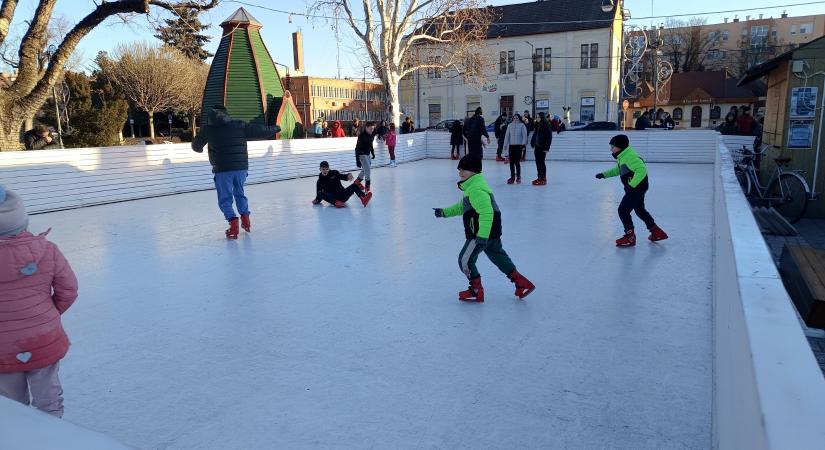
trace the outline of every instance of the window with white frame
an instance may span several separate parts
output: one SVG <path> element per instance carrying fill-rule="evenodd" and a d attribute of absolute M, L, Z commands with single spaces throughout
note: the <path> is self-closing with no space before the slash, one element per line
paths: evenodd
<path fill-rule="evenodd" d="M 544 58 L 543 63 L 543 71 L 551 71 L 552 67 L 551 60 L 551 53 L 552 49 L 549 47 L 545 47 L 544 50 L 543 54 Z"/>
<path fill-rule="evenodd" d="M 594 43 L 590 44 L 581 44 L 581 55 L 580 68 L 584 69 L 591 68 L 598 68 L 598 43 Z"/>
<path fill-rule="evenodd" d="M 791 35 L 795 35 L 797 32 L 797 25 L 791 25 L 790 29 L 790 33 Z"/>
<path fill-rule="evenodd" d="M 813 24 L 801 24 L 799 27 L 799 34 L 808 34 L 812 32 L 813 28 Z"/>
<path fill-rule="evenodd" d="M 511 74 L 515 72 L 515 53 L 513 49 L 509 51 L 501 51 L 500 54 L 499 67 L 500 65 L 500 74 Z"/>
<path fill-rule="evenodd" d="M 729 38 L 729 32 L 728 30 L 724 30 L 722 33 L 722 39 L 723 41 L 727 41 Z"/>
<path fill-rule="evenodd" d="M 769 26 L 765 25 L 751 27 L 751 47 L 761 47 L 767 44 Z"/>
<path fill-rule="evenodd" d="M 586 69 L 588 68 L 589 56 L 589 45 L 587 44 L 582 44 L 581 47 L 581 53 L 580 68 L 582 69 Z"/>

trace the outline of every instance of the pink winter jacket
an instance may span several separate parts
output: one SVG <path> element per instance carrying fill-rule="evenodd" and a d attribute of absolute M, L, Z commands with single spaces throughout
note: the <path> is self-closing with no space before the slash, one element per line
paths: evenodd
<path fill-rule="evenodd" d="M 48 241 L 45 236 L 48 232 L 35 236 L 27 231 L 16 236 L 0 238 L 0 373 L 23 372 L 47 367 L 63 358 L 68 351 L 69 340 L 61 324 L 60 315 L 68 309 L 76 299 L 78 286 L 76 277 L 69 264 L 56 245 Z"/>
<path fill-rule="evenodd" d="M 396 133 L 393 131 L 389 131 L 385 137 L 385 142 L 388 147 L 395 147 L 397 138 Z"/>

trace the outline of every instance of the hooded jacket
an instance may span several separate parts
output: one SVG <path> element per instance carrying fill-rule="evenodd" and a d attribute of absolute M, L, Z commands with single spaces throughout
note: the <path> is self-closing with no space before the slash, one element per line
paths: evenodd
<path fill-rule="evenodd" d="M 48 241 L 45 233 L 35 236 L 27 231 L 12 237 L 0 238 L 0 373 L 24 372 L 43 368 L 55 363 L 64 357 L 70 344 L 59 317 L 73 304 L 77 296 L 78 283 L 74 273 L 63 255 L 55 244 Z"/>
<path fill-rule="evenodd" d="M 630 145 L 616 155 L 617 162 L 617 166 L 602 173 L 605 178 L 620 176 L 623 184 L 627 187 L 636 188 L 642 185 L 647 186 L 647 172 L 645 163 L 635 150 Z"/>
<path fill-rule="evenodd" d="M 528 142 L 528 132 L 524 123 L 518 120 L 514 120 L 508 125 L 503 142 L 505 149 L 508 149 L 510 145 L 518 145 L 527 146 Z"/>
<path fill-rule="evenodd" d="M 346 137 L 340 121 L 335 121 L 334 123 L 333 121 L 331 136 L 334 138 L 341 138 Z"/>
<path fill-rule="evenodd" d="M 464 194 L 461 201 L 443 210 L 445 218 L 463 215 L 463 219 L 466 239 L 473 239 L 477 237 L 487 239 L 498 239 L 502 236 L 501 213 L 491 189 L 482 174 L 478 173 L 458 183 L 459 188 Z"/>
<path fill-rule="evenodd" d="M 274 139 L 276 134 L 281 131 L 279 126 L 264 126 L 246 123 L 239 120 L 234 120 L 222 110 L 213 109 L 208 115 L 208 124 L 201 129 L 201 134 L 194 139 L 191 146 L 195 152 L 202 153 L 204 146 L 208 145 L 209 160 L 213 168 L 212 173 L 241 170 L 248 170 L 248 163 L 247 140 Z"/>
<path fill-rule="evenodd" d="M 537 151 L 549 151 L 552 141 L 552 126 L 545 120 L 540 120 L 537 124 L 533 135 L 531 144 Z"/>

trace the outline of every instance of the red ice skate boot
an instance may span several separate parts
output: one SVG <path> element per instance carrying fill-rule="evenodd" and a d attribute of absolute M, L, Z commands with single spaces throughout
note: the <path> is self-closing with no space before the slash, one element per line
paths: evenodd
<path fill-rule="evenodd" d="M 464 291 L 459 292 L 459 300 L 463 301 L 474 302 L 484 302 L 484 290 L 481 284 L 480 276 L 476 277 L 477 278 L 470 279 L 470 283 L 468 289 Z"/>
<path fill-rule="evenodd" d="M 512 177 L 506 180 L 506 184 L 510 185 L 514 184 L 515 180 L 516 179 Z"/>
<path fill-rule="evenodd" d="M 547 185 L 547 181 L 546 177 L 544 177 L 540 179 L 540 181 L 539 185 L 543 185 L 541 186 Z"/>
<path fill-rule="evenodd" d="M 339 200 L 336 200 L 334 206 L 337 208 L 345 208 L 347 204 Z"/>
<path fill-rule="evenodd" d="M 251 228 L 250 215 L 248 214 L 242 214 L 241 217 L 241 226 L 247 233 L 251 232 Z"/>
<path fill-rule="evenodd" d="M 532 185 L 537 186 L 541 184 L 541 180 L 539 177 L 531 182 Z"/>
<path fill-rule="evenodd" d="M 650 230 L 651 234 L 649 235 L 648 239 L 653 242 L 668 239 L 668 235 L 659 227 L 655 224 Z"/>
<path fill-rule="evenodd" d="M 368 180 L 365 185 L 363 189 L 365 193 L 369 194 L 371 190 L 370 181 Z"/>
<path fill-rule="evenodd" d="M 227 239 L 237 239 L 239 234 L 239 222 L 237 216 L 229 221 L 229 228 L 225 232 Z"/>
<path fill-rule="evenodd" d="M 633 229 L 626 231 L 624 236 L 616 240 L 616 247 L 631 247 L 636 245 L 636 238 L 635 233 Z"/>
<path fill-rule="evenodd" d="M 516 184 L 521 184 L 521 178 L 519 177 L 517 178 L 516 179 Z"/>
<path fill-rule="evenodd" d="M 364 196 L 360 197 L 360 199 L 362 203 L 362 204 L 365 208 L 373 196 L 373 193 L 369 192 L 370 193 L 366 193 Z"/>
<path fill-rule="evenodd" d="M 496 156 L 496 159 L 494 159 L 498 162 L 504 162 L 505 160 L 506 159 L 500 156 Z"/>
<path fill-rule="evenodd" d="M 535 285 L 522 275 L 515 269 L 508 277 L 515 285 L 516 288 L 514 294 L 516 296 L 520 299 L 522 299 L 529 295 L 535 289 Z"/>
<path fill-rule="evenodd" d="M 354 184 L 363 190 L 364 188 L 363 183 L 362 185 L 362 181 L 360 178 L 356 178 L 354 181 Z"/>

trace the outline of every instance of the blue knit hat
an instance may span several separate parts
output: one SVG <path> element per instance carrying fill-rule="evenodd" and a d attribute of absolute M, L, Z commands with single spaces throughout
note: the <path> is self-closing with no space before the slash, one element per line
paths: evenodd
<path fill-rule="evenodd" d="M 0 237 L 14 236 L 24 231 L 28 225 L 28 217 L 23 203 L 19 196 L 10 190 L 6 190 L 3 186 L 0 186 Z"/>

